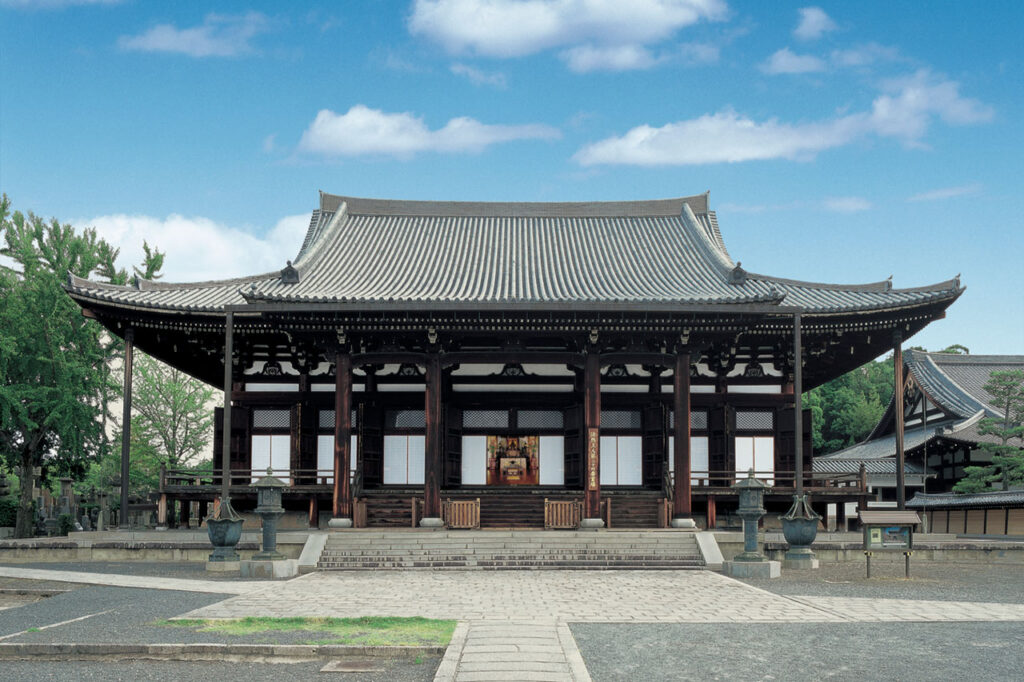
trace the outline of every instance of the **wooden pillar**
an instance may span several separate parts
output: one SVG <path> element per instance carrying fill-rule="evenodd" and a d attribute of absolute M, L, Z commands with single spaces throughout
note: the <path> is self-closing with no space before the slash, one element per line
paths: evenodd
<path fill-rule="evenodd" d="M 584 420 L 586 436 L 584 503 L 583 513 L 585 526 L 595 528 L 603 526 L 603 522 L 600 518 L 600 419 L 601 408 L 600 391 L 600 355 L 593 349 L 586 356 L 584 367 Z"/>
<path fill-rule="evenodd" d="M 346 349 L 338 348 L 336 355 L 335 377 L 336 381 L 335 392 L 334 456 L 333 465 L 333 498 L 331 527 L 347 528 L 352 526 L 350 473 L 351 443 L 352 370 L 351 356 Z"/>
<path fill-rule="evenodd" d="M 229 504 L 230 482 L 230 467 L 232 424 L 232 407 L 231 400 L 232 386 L 233 334 L 233 311 L 227 310 L 225 321 L 225 339 L 223 395 L 224 402 L 222 432 L 222 452 L 221 503 L 217 509 L 218 518 L 228 518 L 232 516 Z"/>
<path fill-rule="evenodd" d="M 442 374 L 439 354 L 433 353 L 428 357 L 426 365 L 426 386 L 425 409 L 426 424 L 424 482 L 424 510 L 420 525 L 424 527 L 438 527 L 442 525 L 441 514 L 440 485 L 443 437 L 442 430 Z"/>
<path fill-rule="evenodd" d="M 133 363 L 134 329 L 129 327 L 125 333 L 124 339 L 125 343 L 122 424 L 121 463 L 120 509 L 119 520 L 119 529 L 128 529 L 130 524 L 128 511 L 129 499 L 130 457 L 132 386 Z"/>
<path fill-rule="evenodd" d="M 673 456 L 675 470 L 673 493 L 673 520 L 690 518 L 692 514 L 691 483 L 691 406 L 690 383 L 690 353 L 677 353 L 675 360 L 673 380 L 674 441 Z"/>
<path fill-rule="evenodd" d="M 802 396 L 803 389 L 802 378 L 802 340 L 801 315 L 797 312 L 794 316 L 793 346 L 794 360 L 794 380 L 793 384 L 794 424 L 795 435 L 794 442 L 795 468 L 795 495 L 799 496 L 803 494 L 803 429 Z"/>
<path fill-rule="evenodd" d="M 897 509 L 904 510 L 906 501 L 905 471 L 904 434 L 904 389 L 902 347 L 902 334 L 898 331 L 893 335 L 894 351 L 894 395 L 893 402 L 895 422 L 896 471 L 897 497 Z"/>
<path fill-rule="evenodd" d="M 708 530 L 714 529 L 717 525 L 716 500 L 714 496 L 709 494 L 707 498 L 707 517 L 706 522 Z"/>
<path fill-rule="evenodd" d="M 319 501 L 317 495 L 313 494 L 309 499 L 308 525 L 310 529 L 317 529 L 319 526 Z"/>

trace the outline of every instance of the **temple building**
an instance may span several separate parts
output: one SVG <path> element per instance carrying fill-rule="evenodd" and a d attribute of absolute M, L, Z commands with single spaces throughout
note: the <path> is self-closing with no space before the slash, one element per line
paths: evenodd
<path fill-rule="evenodd" d="M 968 355 L 908 350 L 904 353 L 903 447 L 905 480 L 909 498 L 908 508 L 928 511 L 934 531 L 976 534 L 1020 534 L 1024 528 L 1024 491 L 1019 490 L 971 495 L 952 494 L 953 486 L 965 476 L 965 467 L 991 465 L 992 455 L 979 447 L 983 442 L 1000 443 L 998 436 L 979 432 L 980 421 L 985 418 L 1004 419 L 1003 409 L 984 388 L 994 371 L 1024 370 L 1024 356 L 1000 355 Z M 895 506 L 897 501 L 896 453 L 897 423 L 895 404 L 892 400 L 866 441 L 837 452 L 813 458 L 814 471 L 824 475 L 836 471 L 846 471 L 864 466 L 868 474 L 868 501 L 871 506 Z"/>
<path fill-rule="evenodd" d="M 129 359 L 135 347 L 212 385 L 226 387 L 227 411 L 218 409 L 214 478 L 170 470 L 162 482 L 163 503 L 215 499 L 225 443 L 229 453 L 231 498 L 242 509 L 254 498 L 248 484 L 269 468 L 288 483 L 285 506 L 307 513 L 310 525 L 455 525 L 451 503 L 474 503 L 477 526 L 565 527 L 570 526 L 654 527 L 691 521 L 711 527 L 736 506 L 731 484 L 750 469 L 772 486 L 767 504 L 788 506 L 795 488 L 810 492 L 816 504 L 858 499 L 867 492 L 859 471 L 812 472 L 809 418 L 800 407 L 800 394 L 893 349 L 937 318 L 963 291 L 958 279 L 920 288 L 894 289 L 890 281 L 853 285 L 811 283 L 748 272 L 727 251 L 707 194 L 666 200 L 570 203 L 492 203 L 375 200 L 322 193 L 298 254 L 279 271 L 228 280 L 178 284 L 140 280 L 124 288 L 71 277 L 66 289 L 89 316 L 126 341 Z"/>

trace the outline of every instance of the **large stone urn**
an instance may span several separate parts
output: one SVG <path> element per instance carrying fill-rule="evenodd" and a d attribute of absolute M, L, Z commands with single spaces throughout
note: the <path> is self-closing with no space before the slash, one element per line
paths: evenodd
<path fill-rule="evenodd" d="M 798 569 L 809 569 L 818 567 L 818 561 L 810 547 L 816 538 L 818 524 L 821 518 L 811 507 L 806 495 L 794 495 L 794 501 L 792 506 L 786 514 L 780 517 L 784 536 L 789 546 L 784 558 L 784 567 Z"/>
<path fill-rule="evenodd" d="M 206 520 L 208 535 L 210 542 L 214 549 L 209 558 L 209 563 L 222 565 L 224 570 L 237 569 L 240 558 L 235 549 L 241 537 L 243 520 L 232 508 L 229 499 L 225 498 L 220 505 L 216 516 L 212 516 Z M 215 570 L 209 564 L 208 569 Z"/>

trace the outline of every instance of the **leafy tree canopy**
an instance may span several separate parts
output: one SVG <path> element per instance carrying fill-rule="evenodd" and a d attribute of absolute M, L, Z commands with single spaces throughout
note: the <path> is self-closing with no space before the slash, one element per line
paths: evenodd
<path fill-rule="evenodd" d="M 80 477 L 89 462 L 101 456 L 109 446 L 105 431 L 108 403 L 118 388 L 111 379 L 108 364 L 119 345 L 97 324 L 83 317 L 77 305 L 67 296 L 61 285 L 68 273 L 122 284 L 128 281 L 127 271 L 115 267 L 118 250 L 99 238 L 94 228 L 76 232 L 71 225 L 11 211 L 5 194 L 0 201 L 0 231 L 3 237 L 0 253 L 11 265 L 0 265 L 0 453 L 11 467 L 20 467 L 20 505 L 15 535 L 22 537 L 31 534 L 31 495 L 34 482 L 33 468 L 41 466 L 44 479 L 56 474 Z M 155 276 L 164 255 L 147 249 L 149 256 L 140 271 Z"/>
<path fill-rule="evenodd" d="M 992 398 L 992 404 L 1003 414 L 1002 418 L 985 418 L 979 422 L 979 434 L 996 436 L 999 442 L 982 442 L 979 447 L 993 457 L 990 465 L 965 467 L 965 477 L 954 486 L 954 492 L 972 493 L 1024 484 L 1024 370 L 993 371 L 984 387 Z"/>

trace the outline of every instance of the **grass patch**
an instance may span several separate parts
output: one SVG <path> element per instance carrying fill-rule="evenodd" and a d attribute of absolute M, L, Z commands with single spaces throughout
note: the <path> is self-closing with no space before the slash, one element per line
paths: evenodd
<path fill-rule="evenodd" d="M 250 617 L 241 619 L 225 620 L 213 620 L 191 619 L 158 621 L 155 625 L 189 628 L 197 632 L 211 632 L 234 636 L 263 635 L 276 632 L 294 632 L 309 633 L 314 637 L 301 643 L 308 644 L 340 644 L 374 646 L 447 646 L 457 622 L 450 620 L 434 620 L 417 617 L 308 618 L 280 618 Z"/>

